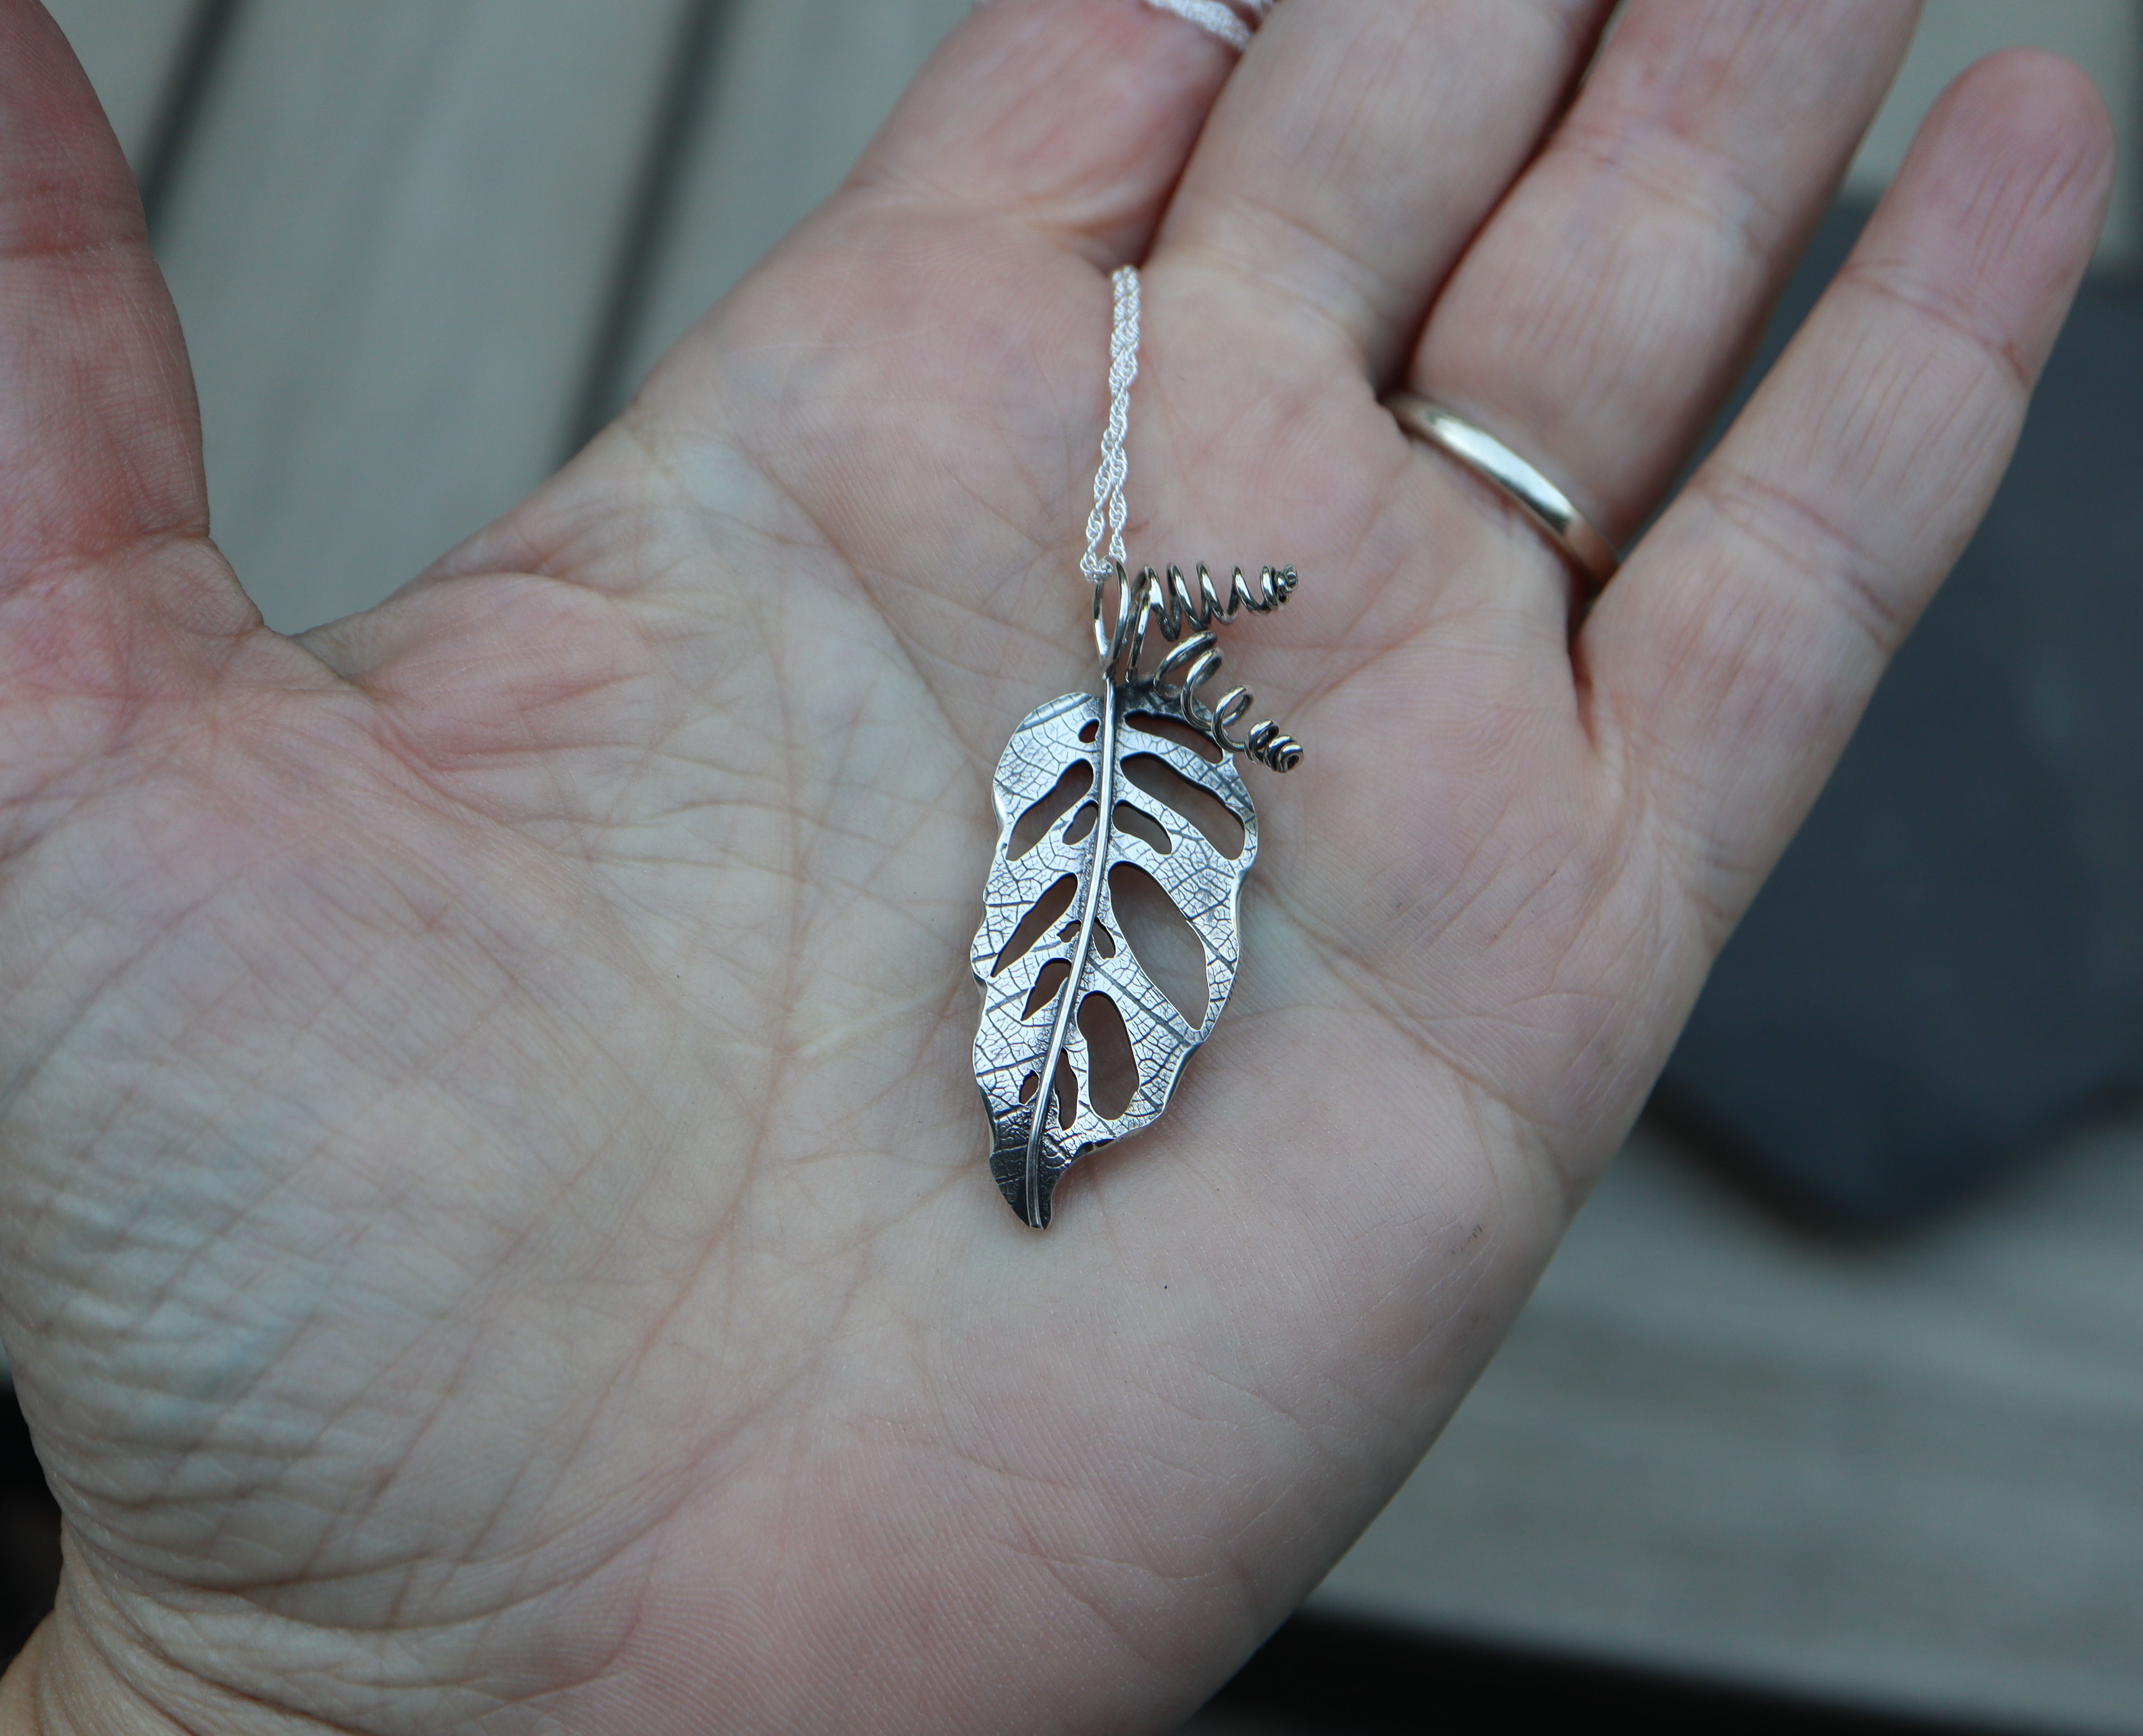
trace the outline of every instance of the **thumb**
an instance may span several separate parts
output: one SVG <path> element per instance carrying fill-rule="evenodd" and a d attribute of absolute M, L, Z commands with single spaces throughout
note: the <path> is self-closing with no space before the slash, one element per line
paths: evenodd
<path fill-rule="evenodd" d="M 207 512 L 195 397 L 176 316 L 148 245 L 138 194 L 110 126 L 61 32 L 35 0 L 0 0 L 0 698 L 51 687 L 56 680 L 122 675 L 109 660 L 151 626 L 225 636 L 258 619 L 207 542 Z"/>

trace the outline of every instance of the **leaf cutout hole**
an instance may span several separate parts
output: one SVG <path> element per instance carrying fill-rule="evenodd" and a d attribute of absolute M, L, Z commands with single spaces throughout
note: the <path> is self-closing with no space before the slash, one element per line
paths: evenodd
<path fill-rule="evenodd" d="M 1068 767 L 1049 792 L 1022 814 L 1014 825 L 1007 848 L 1007 859 L 1017 860 L 1038 844 L 1056 823 L 1085 796 L 1093 780 L 1092 768 L 1083 759 Z"/>
<path fill-rule="evenodd" d="M 1052 1003 L 1071 972 L 1070 962 L 1062 959 L 1052 959 L 1042 966 L 1022 1015 L 1022 1020 L 1032 1019 L 1038 1011 Z"/>
<path fill-rule="evenodd" d="M 1077 1115 L 1078 1094 L 1076 1077 L 1068 1056 L 1060 1051 L 1056 1069 L 1054 1099 L 1061 1129 L 1068 1131 Z"/>
<path fill-rule="evenodd" d="M 999 953 L 991 972 L 993 977 L 1026 955 L 1069 908 L 1078 888 L 1076 877 L 1067 874 L 1060 877 L 1027 912 Z"/>
<path fill-rule="evenodd" d="M 1093 830 L 1098 811 L 1096 804 L 1090 801 L 1082 805 L 1066 831 L 1064 841 L 1068 844 L 1078 844 Z"/>
<path fill-rule="evenodd" d="M 1210 763 L 1218 764 L 1221 757 L 1220 749 L 1211 738 L 1180 720 L 1157 714 L 1144 712 L 1127 713 L 1125 721 L 1134 729 L 1178 743 L 1196 753 Z"/>
<path fill-rule="evenodd" d="M 1120 1119 L 1136 1094 L 1140 1081 L 1136 1056 L 1126 1024 L 1114 1001 L 1108 995 L 1095 992 L 1083 997 L 1076 1020 L 1087 1046 L 1089 1058 L 1088 1096 L 1091 1105 L 1105 1120 Z"/>
<path fill-rule="evenodd" d="M 1019 1100 L 1023 1105 L 1033 1101 L 1039 1088 L 1038 1076 L 1030 1071 L 1024 1078 L 1019 1094 Z"/>
<path fill-rule="evenodd" d="M 1172 851 L 1173 843 L 1167 832 L 1159 821 L 1144 810 L 1129 804 L 1119 803 L 1115 809 L 1115 826 L 1117 830 L 1139 839 L 1158 854 L 1168 854 Z"/>
<path fill-rule="evenodd" d="M 1091 720 L 1081 728 L 1078 738 L 1081 743 L 1091 744 L 1096 740 L 1100 730 L 1099 720 Z"/>
<path fill-rule="evenodd" d="M 1196 931 L 1154 877 L 1132 863 L 1121 861 L 1110 869 L 1109 885 L 1115 917 L 1140 966 L 1194 1028 L 1203 1026 L 1207 1004 L 1206 962 L 1204 945 Z"/>
<path fill-rule="evenodd" d="M 1109 931 L 1106 923 L 1097 921 L 1094 926 L 1092 944 L 1095 953 L 1103 960 L 1113 958 L 1117 952 L 1117 945 L 1115 938 Z"/>
<path fill-rule="evenodd" d="M 1131 784 L 1175 811 L 1198 830 L 1224 856 L 1231 860 L 1240 858 L 1245 836 L 1243 823 L 1213 792 L 1188 779 L 1158 756 L 1142 753 L 1130 755 L 1122 760 L 1121 771 Z"/>
<path fill-rule="evenodd" d="M 1079 932 L 1080 923 L 1077 918 L 1064 924 L 1057 932 L 1057 938 L 1061 942 L 1068 942 L 1075 938 Z"/>

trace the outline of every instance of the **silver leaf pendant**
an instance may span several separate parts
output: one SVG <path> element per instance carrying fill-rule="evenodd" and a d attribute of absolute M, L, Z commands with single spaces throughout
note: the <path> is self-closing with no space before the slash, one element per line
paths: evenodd
<path fill-rule="evenodd" d="M 1195 592 L 1176 569 L 1118 585 L 1121 605 L 1113 631 L 1097 631 L 1106 652 L 1100 690 L 1063 695 L 1032 712 L 1012 733 L 994 776 L 998 837 L 972 962 L 984 998 L 973 1062 L 992 1130 L 992 1175 L 1013 1211 L 1034 1229 L 1048 1225 L 1056 1185 L 1079 1158 L 1151 1125 L 1166 1110 L 1185 1062 L 1213 1032 L 1235 982 L 1240 951 L 1240 893 L 1259 848 L 1256 811 L 1235 757 L 1240 752 L 1284 771 L 1300 759 L 1300 748 L 1268 721 L 1239 739 L 1231 733 L 1251 702 L 1240 688 L 1207 705 L 1198 690 L 1218 675 L 1221 660 L 1210 628 L 1245 608 L 1261 613 L 1280 606 L 1294 586 L 1293 571 L 1267 569 L 1255 586 L 1239 571 L 1225 604 L 1202 566 Z M 1200 629 L 1142 676 L 1139 660 L 1151 633 L 1174 642 L 1186 626 Z"/>

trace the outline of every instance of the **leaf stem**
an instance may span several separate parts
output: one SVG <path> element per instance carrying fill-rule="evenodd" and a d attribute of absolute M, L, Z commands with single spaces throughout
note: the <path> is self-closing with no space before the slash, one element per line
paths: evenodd
<path fill-rule="evenodd" d="M 1057 1070 L 1087 969 L 1114 828 L 1117 766 L 1116 739 L 1124 690 L 1105 672 L 1101 697 L 1101 728 L 1098 741 L 1094 799 L 1097 804 L 1096 819 L 1089 834 L 1090 863 L 1086 873 L 1077 936 L 1072 957 L 1070 973 L 1062 990 L 1038 1086 L 1025 1156 L 1024 1196 L 1029 1226 L 1045 1229 L 1049 1215 L 1040 1188 L 1042 1159 L 1048 1121 L 1053 1110 Z"/>

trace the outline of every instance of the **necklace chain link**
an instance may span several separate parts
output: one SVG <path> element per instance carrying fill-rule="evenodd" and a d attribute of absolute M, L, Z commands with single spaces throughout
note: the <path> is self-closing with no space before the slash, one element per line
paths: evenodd
<path fill-rule="evenodd" d="M 1111 404 L 1101 443 L 1101 459 L 1093 482 L 1093 506 L 1087 526 L 1087 547 L 1081 564 L 1081 573 L 1090 581 L 1103 581 L 1128 562 L 1123 532 L 1128 514 L 1124 490 L 1128 468 L 1126 440 L 1130 393 L 1138 373 L 1141 308 L 1141 282 L 1136 267 L 1121 267 L 1111 277 L 1114 302 L 1109 379 Z"/>

